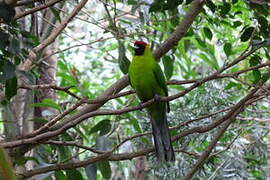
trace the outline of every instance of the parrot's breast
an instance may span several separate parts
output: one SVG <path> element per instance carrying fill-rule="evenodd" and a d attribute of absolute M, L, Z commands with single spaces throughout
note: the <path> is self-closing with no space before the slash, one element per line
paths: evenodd
<path fill-rule="evenodd" d="M 153 71 L 154 65 L 151 63 L 157 63 L 155 62 L 148 62 L 148 61 L 144 59 L 140 59 L 140 57 L 136 58 L 138 59 L 133 60 L 133 61 L 130 66 L 129 73 L 129 75 L 130 81 L 138 96 L 142 101 L 146 101 L 151 99 L 156 95 L 154 94 L 164 95 L 163 91 L 162 90 L 159 86 L 156 79 Z"/>

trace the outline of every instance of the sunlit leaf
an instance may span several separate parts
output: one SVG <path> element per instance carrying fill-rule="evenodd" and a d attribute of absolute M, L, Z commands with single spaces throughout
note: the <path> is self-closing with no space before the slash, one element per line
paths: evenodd
<path fill-rule="evenodd" d="M 42 102 L 38 103 L 36 103 L 32 104 L 33 107 L 49 107 L 54 109 L 61 110 L 61 108 L 54 100 L 50 99 L 46 99 L 48 98 L 42 100 Z"/>
<path fill-rule="evenodd" d="M 232 82 L 228 82 L 230 83 L 226 85 L 224 89 L 224 90 L 228 90 L 232 88 L 234 88 L 241 89 L 242 85 L 238 83 Z"/>

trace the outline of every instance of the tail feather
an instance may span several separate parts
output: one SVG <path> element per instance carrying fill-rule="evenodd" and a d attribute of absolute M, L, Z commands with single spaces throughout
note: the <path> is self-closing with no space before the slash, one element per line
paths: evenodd
<path fill-rule="evenodd" d="M 153 131 L 154 142 L 155 144 L 155 149 L 158 161 L 175 161 L 175 157 L 174 152 L 171 141 L 166 116 L 165 117 L 161 124 L 157 123 L 157 121 L 150 117 Z"/>

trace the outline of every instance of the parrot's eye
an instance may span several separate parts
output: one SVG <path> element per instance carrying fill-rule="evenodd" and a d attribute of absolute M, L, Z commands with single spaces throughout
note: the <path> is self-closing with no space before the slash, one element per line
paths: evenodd
<path fill-rule="evenodd" d="M 140 41 L 136 41 L 134 45 L 134 48 L 135 56 L 140 56 L 144 54 L 145 48 L 147 44 L 144 42 Z"/>

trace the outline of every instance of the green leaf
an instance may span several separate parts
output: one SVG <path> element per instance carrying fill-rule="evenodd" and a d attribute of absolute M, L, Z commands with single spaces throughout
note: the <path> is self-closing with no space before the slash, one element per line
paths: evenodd
<path fill-rule="evenodd" d="M 61 70 L 65 71 L 69 71 L 69 69 L 67 63 L 64 61 L 59 61 L 61 60 L 57 61 L 57 65 Z"/>
<path fill-rule="evenodd" d="M 7 60 L 2 59 L 2 61 L 0 58 L 0 83 L 5 83 L 6 81 L 7 80 L 12 78 L 15 77 L 15 73 L 16 67 L 13 63 Z"/>
<path fill-rule="evenodd" d="M 251 57 L 249 61 L 250 66 L 253 67 L 251 66 L 255 66 L 259 64 L 260 64 L 261 61 L 261 57 L 257 55 L 255 55 Z"/>
<path fill-rule="evenodd" d="M 16 165 L 23 165 L 28 161 L 30 160 L 35 162 L 38 163 L 39 163 L 38 159 L 34 157 L 26 156 L 22 156 L 17 158 L 16 159 L 15 161 Z"/>
<path fill-rule="evenodd" d="M 101 162 L 97 162 L 97 167 L 100 171 L 104 179 L 110 179 L 112 173 L 110 165 L 108 161 L 99 161 Z"/>
<path fill-rule="evenodd" d="M 260 26 L 260 31 L 263 32 L 267 32 L 268 25 L 268 21 L 265 17 L 261 16 L 258 17 L 258 22 Z"/>
<path fill-rule="evenodd" d="M 19 54 L 20 52 L 20 41 L 19 43 L 18 39 L 14 38 L 12 38 L 9 44 L 8 50 L 12 53 L 15 54 Z"/>
<path fill-rule="evenodd" d="M 5 95 L 8 100 L 9 100 L 14 96 L 17 94 L 17 77 L 13 77 L 13 78 L 6 80 L 5 87 Z"/>
<path fill-rule="evenodd" d="M 63 171 L 59 170 L 57 172 L 56 170 L 54 174 L 56 179 L 59 180 L 66 180 L 67 178 L 64 173 Z"/>
<path fill-rule="evenodd" d="M 9 42 L 9 34 L 6 33 L 0 30 L 0 40 L 1 38 L 0 45 L 0 50 L 3 49 L 5 49 Z"/>
<path fill-rule="evenodd" d="M 241 25 L 243 23 L 240 21 L 234 21 L 233 23 L 233 27 L 235 27 L 235 28 Z"/>
<path fill-rule="evenodd" d="M 264 52 L 265 50 L 265 55 L 269 62 L 270 60 L 270 56 L 269 52 L 265 47 Z"/>
<path fill-rule="evenodd" d="M 247 29 L 246 27 L 240 38 L 242 42 L 248 41 L 250 38 L 255 28 L 253 27 L 248 27 Z"/>
<path fill-rule="evenodd" d="M 252 71 L 253 77 L 253 83 L 256 83 L 260 81 L 258 80 L 260 80 L 262 76 L 260 71 L 257 69 Z"/>
<path fill-rule="evenodd" d="M 75 169 L 70 169 L 72 170 L 66 170 L 66 172 L 67 180 L 84 180 L 82 174 L 80 173 L 81 172 Z"/>
<path fill-rule="evenodd" d="M 183 3 L 183 0 L 177 0 L 163 1 L 155 0 L 154 3 L 152 3 L 149 9 L 149 13 L 152 12 L 164 12 L 166 10 L 171 10 L 176 8 L 181 4 Z"/>
<path fill-rule="evenodd" d="M 232 53 L 232 47 L 231 43 L 225 43 L 223 49 L 227 57 L 229 57 Z"/>
<path fill-rule="evenodd" d="M 162 60 L 164 67 L 164 72 L 167 80 L 168 80 L 172 77 L 173 73 L 174 65 L 174 60 L 169 56 L 164 56 L 162 59 Z"/>
<path fill-rule="evenodd" d="M 138 2 L 135 0 L 129 0 L 127 1 L 128 5 L 136 5 Z"/>
<path fill-rule="evenodd" d="M 206 48 L 207 45 L 206 45 L 205 41 L 204 41 L 198 36 L 196 37 L 195 38 L 198 43 L 198 46 L 199 44 L 202 48 Z"/>
<path fill-rule="evenodd" d="M 186 4 L 185 2 L 186 5 L 190 4 L 193 0 L 186 0 Z"/>
<path fill-rule="evenodd" d="M 15 180 L 17 179 L 13 169 L 10 157 L 8 155 L 4 149 L 0 145 L 0 165 L 1 163 L 0 170 L 0 179 L 7 180 Z"/>
<path fill-rule="evenodd" d="M 126 50 L 124 46 L 123 41 L 122 43 L 119 39 L 118 43 L 119 41 L 118 52 L 119 56 L 118 58 L 118 62 L 120 69 L 121 70 L 123 74 L 127 74 L 128 72 L 129 67 L 130 63 L 130 62 L 126 56 Z"/>
<path fill-rule="evenodd" d="M 14 63 L 15 65 L 19 65 L 21 61 L 22 60 L 20 56 L 15 56 L 14 59 Z"/>
<path fill-rule="evenodd" d="M 33 107 L 48 107 L 59 110 L 60 112 L 61 108 L 61 107 L 51 99 L 46 99 L 48 98 L 42 100 L 42 102 L 38 103 L 36 103 L 32 104 Z"/>
<path fill-rule="evenodd" d="M 213 35 L 212 34 L 211 30 L 207 27 L 204 27 L 203 30 L 206 37 L 210 40 L 211 40 Z"/>
<path fill-rule="evenodd" d="M 241 84 L 233 82 L 228 82 L 230 83 L 226 86 L 225 86 L 224 90 L 228 90 L 232 88 L 242 89 L 240 88 L 242 87 Z"/>
<path fill-rule="evenodd" d="M 75 130 L 80 136 L 81 137 L 86 140 L 90 139 L 88 138 L 90 137 L 87 137 L 83 131 L 79 128 L 78 127 L 74 127 Z"/>
<path fill-rule="evenodd" d="M 251 57 L 249 61 L 251 67 L 260 64 L 261 60 L 261 57 L 257 56 L 259 55 L 255 55 Z M 253 70 L 252 73 L 253 78 L 252 82 L 255 83 L 259 82 L 259 80 L 260 80 L 262 76 L 260 71 L 257 69 L 255 70 Z"/>
<path fill-rule="evenodd" d="M 198 56 L 199 57 L 205 61 L 209 66 L 216 70 L 220 69 L 219 68 L 219 64 L 218 66 L 217 62 L 212 59 L 209 58 L 206 54 L 202 53 L 198 54 Z"/>
<path fill-rule="evenodd" d="M 59 10 L 56 9 L 52 7 L 53 8 L 50 8 L 51 11 L 56 19 L 61 23 L 61 19 Z"/>
<path fill-rule="evenodd" d="M 220 8 L 220 15 L 223 17 L 227 15 L 228 15 L 229 12 L 231 8 L 231 4 L 226 2 L 224 2 L 222 6 Z"/>
<path fill-rule="evenodd" d="M 153 3 L 152 3 L 149 9 L 149 13 L 154 12 L 162 11 L 162 4 L 156 1 Z"/>
<path fill-rule="evenodd" d="M 30 121 L 31 121 L 39 123 L 46 123 L 49 121 L 43 118 L 37 117 L 35 117 L 29 120 Z"/>
<path fill-rule="evenodd" d="M 3 2 L 1 2 L 0 5 L 0 19 L 3 19 L 5 23 L 10 24 L 14 17 L 16 12 L 15 13 L 15 8 L 10 5 L 8 5 Z"/>
<path fill-rule="evenodd" d="M 65 161 L 70 158 L 71 154 L 72 154 L 68 146 L 57 146 L 58 153 L 56 154 L 58 155 L 57 159 L 59 162 L 64 161 Z"/>
<path fill-rule="evenodd" d="M 103 120 L 98 123 L 90 130 L 89 134 L 95 133 L 99 131 L 100 131 L 100 134 L 101 136 L 107 134 L 111 129 L 111 125 L 110 120 Z"/>
<path fill-rule="evenodd" d="M 139 123 L 137 119 L 131 118 L 129 118 L 129 124 L 131 124 L 135 130 L 139 133 L 143 132 L 142 131 Z"/>
<path fill-rule="evenodd" d="M 216 5 L 210 0 L 206 0 L 206 6 L 214 13 L 216 9 Z"/>
<path fill-rule="evenodd" d="M 30 48 L 38 45 L 39 44 L 40 44 L 39 38 L 36 36 L 35 36 L 29 32 L 27 31 L 21 31 L 22 36 L 24 37 L 23 41 L 24 45 L 27 45 L 25 46 Z"/>

